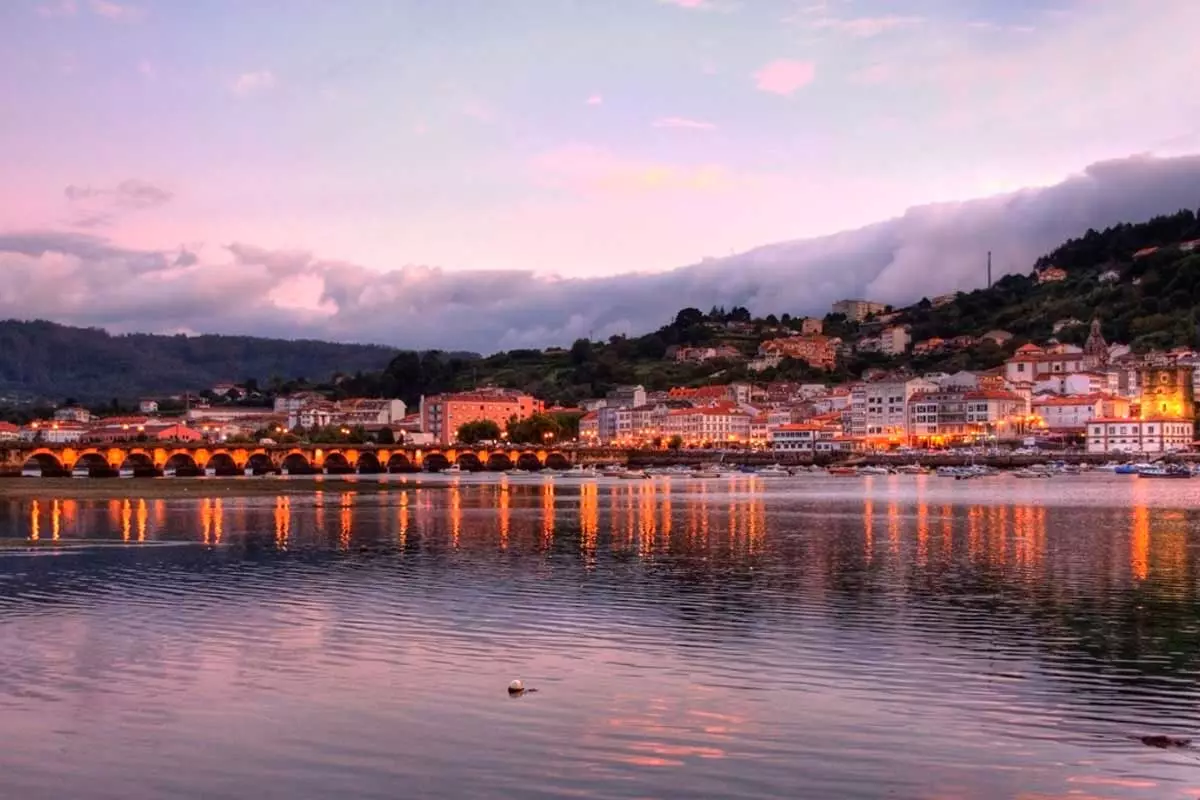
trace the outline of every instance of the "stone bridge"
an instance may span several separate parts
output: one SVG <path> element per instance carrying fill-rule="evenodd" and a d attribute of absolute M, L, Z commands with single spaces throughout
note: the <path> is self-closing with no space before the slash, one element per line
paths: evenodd
<path fill-rule="evenodd" d="M 218 474 L 238 475 L 249 469 L 259 473 L 285 471 L 291 474 L 320 473 L 435 471 L 457 464 L 462 470 L 564 469 L 576 463 L 625 460 L 625 451 L 522 447 L 496 448 L 351 445 L 227 445 L 212 443 L 33 444 L 0 442 L 0 473 L 14 474 L 39 468 L 44 476 L 68 474 L 77 468 L 87 468 L 93 476 L 131 469 L 135 474 L 199 474 L 211 469 Z"/>

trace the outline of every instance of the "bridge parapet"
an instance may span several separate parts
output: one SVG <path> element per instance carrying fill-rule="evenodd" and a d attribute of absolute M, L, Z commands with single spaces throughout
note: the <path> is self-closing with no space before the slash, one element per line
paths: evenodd
<path fill-rule="evenodd" d="M 562 468 L 578 462 L 592 463 L 587 450 L 546 447 L 475 448 L 466 446 L 440 447 L 319 444 L 271 445 L 241 445 L 214 443 L 177 443 L 167 442 L 96 444 L 76 443 L 58 444 L 9 442 L 0 444 L 0 470 L 11 473 L 36 464 L 46 471 L 69 472 L 79 465 L 108 470 L 137 469 L 162 471 L 167 469 L 240 471 L 245 469 L 306 471 L 319 470 L 397 471 L 442 468 L 458 463 L 464 469 L 501 469 L 524 465 L 531 468 L 553 467 Z"/>

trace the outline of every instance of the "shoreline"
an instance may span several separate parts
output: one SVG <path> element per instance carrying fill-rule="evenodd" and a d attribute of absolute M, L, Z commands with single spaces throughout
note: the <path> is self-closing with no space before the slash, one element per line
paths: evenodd
<path fill-rule="evenodd" d="M 131 497 L 151 499 L 184 499 L 220 496 L 244 497 L 312 494 L 323 491 L 353 491 L 361 493 L 381 494 L 397 489 L 411 488 L 413 483 L 393 479 L 381 481 L 369 476 L 343 476 L 279 478 L 275 477 L 251 478 L 238 477 L 182 478 L 25 478 L 0 481 L 0 499 L 27 499 L 62 498 L 85 500 L 121 499 Z M 421 489 L 436 488 L 437 481 L 421 481 Z"/>

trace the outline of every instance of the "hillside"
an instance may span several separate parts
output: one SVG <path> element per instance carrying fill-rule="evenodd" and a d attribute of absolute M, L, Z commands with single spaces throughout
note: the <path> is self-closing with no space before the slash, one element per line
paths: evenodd
<path fill-rule="evenodd" d="M 1085 324 L 1054 331 L 1056 321 L 1073 319 L 1085 323 L 1098 315 L 1107 340 L 1128 343 L 1137 351 L 1196 345 L 1200 306 L 1200 251 L 1185 244 L 1200 238 L 1200 220 L 1190 210 L 1140 223 L 1087 232 L 1038 259 L 1028 275 L 1006 275 L 992 287 L 933 301 L 928 298 L 887 315 L 886 324 L 909 324 L 914 343 L 931 338 L 977 337 L 997 328 L 1015 335 L 1004 347 L 990 342 L 917 356 L 888 357 L 878 353 L 848 354 L 829 373 L 786 358 L 779 367 L 752 374 L 745 362 L 764 340 L 800 330 L 800 318 L 754 318 L 746 308 L 682 309 L 670 324 L 640 337 L 615 336 L 604 342 L 575 341 L 568 349 L 508 351 L 483 358 L 461 353 L 398 351 L 381 347 L 229 336 L 112 336 L 100 330 L 72 328 L 45 322 L 0 322 L 0 392 L 100 400 L 204 388 L 217 382 L 253 378 L 266 389 L 318 388 L 333 396 L 392 396 L 415 405 L 421 395 L 488 384 L 521 389 L 555 403 L 569 405 L 622 384 L 639 383 L 652 390 L 742 379 L 826 381 L 852 380 L 871 367 L 927 372 L 994 368 L 1023 343 L 1057 338 L 1079 344 L 1087 333 Z M 885 321 L 850 322 L 836 314 L 824 317 L 825 332 L 851 344 L 883 327 Z M 698 363 L 678 363 L 668 356 L 672 346 L 729 346 L 741 356 Z M 1058 281 L 1039 281 L 1038 273 L 1054 268 L 1066 273 Z"/>
<path fill-rule="evenodd" d="M 619 383 L 641 383 L 651 390 L 749 378 L 756 380 L 844 380 L 858 377 L 870 366 L 923 372 L 989 368 L 1001 364 L 1020 344 L 1052 338 L 1082 344 L 1087 325 L 1068 327 L 1054 335 L 1055 322 L 1072 318 L 1085 323 L 1098 315 L 1107 340 L 1131 344 L 1136 351 L 1196 345 L 1196 323 L 1200 318 L 1200 249 L 1189 251 L 1179 245 L 1200 238 L 1200 221 L 1191 210 L 1137 224 L 1124 224 L 1102 231 L 1091 230 L 1040 258 L 1028 275 L 1007 275 L 990 288 L 959 294 L 936 308 L 930 298 L 894 311 L 887 324 L 909 324 L 914 342 L 932 338 L 977 337 L 992 330 L 1006 330 L 1015 337 L 1003 347 L 986 341 L 963 349 L 891 358 L 877 353 L 847 356 L 829 373 L 786 359 L 778 368 L 752 374 L 740 360 L 719 360 L 698 364 L 680 364 L 664 357 L 671 345 L 729 345 L 746 357 L 754 355 L 760 341 L 799 329 L 800 319 L 754 318 L 745 308 L 680 311 L 673 323 L 641 337 L 613 337 L 603 344 L 579 340 L 568 350 L 513 351 L 479 359 L 449 358 L 437 353 L 402 353 L 381 373 L 364 375 L 338 388 L 347 392 L 398 394 L 411 402 L 422 393 L 461 389 L 484 383 L 523 389 L 554 402 L 568 404 L 603 394 Z M 825 332 L 852 343 L 884 326 L 881 322 L 852 323 L 836 314 L 824 318 Z M 1054 266 L 1066 272 L 1064 280 L 1039 283 L 1037 272 Z M 1134 254 L 1152 246 L 1159 250 L 1135 258 Z"/>
<path fill-rule="evenodd" d="M 57 400 L 72 396 L 84 401 L 136 398 L 140 396 L 202 389 L 220 382 L 252 378 L 266 386 L 273 378 L 288 379 L 299 377 L 325 382 L 339 372 L 377 371 L 385 367 L 397 351 L 379 346 L 337 344 L 317 341 L 293 341 L 237 336 L 208 335 L 191 337 L 138 334 L 114 336 L 97 329 L 76 328 L 43 321 L 0 321 L 0 393 Z"/>

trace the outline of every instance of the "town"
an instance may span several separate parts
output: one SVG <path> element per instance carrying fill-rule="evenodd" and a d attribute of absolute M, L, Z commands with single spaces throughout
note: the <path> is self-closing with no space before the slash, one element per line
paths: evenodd
<path fill-rule="evenodd" d="M 153 442 L 273 445 L 328 443 L 445 447 L 457 445 L 517 446 L 531 443 L 558 447 L 657 450 L 761 451 L 798 455 L 928 451 L 970 447 L 1026 452 L 1037 448 L 1114 456 L 1162 455 L 1191 449 L 1194 439 L 1195 399 L 1200 354 L 1184 348 L 1135 355 L 1127 345 L 1105 342 L 1100 319 L 1093 319 L 1082 347 L 1053 339 L 1018 346 L 1000 366 L 984 370 L 912 374 L 910 370 L 867 369 L 859 379 L 843 382 L 737 381 L 655 390 L 627 384 L 572 407 L 549 406 L 541 399 L 515 389 L 484 385 L 469 391 L 422 395 L 416 409 L 397 398 L 330 398 L 314 390 L 274 396 L 270 406 L 254 405 L 264 398 L 255 385 L 219 384 L 196 394 L 141 399 L 137 414 L 102 415 L 72 403 L 55 409 L 52 416 L 22 424 L 0 423 L 0 443 L 94 446 Z M 761 342 L 749 369 L 766 372 L 788 358 L 816 370 L 829 370 L 849 353 L 881 351 L 896 356 L 977 345 L 973 337 L 912 342 L 908 326 L 888 324 L 895 315 L 885 304 L 847 299 L 833 305 L 832 318 L 851 320 L 870 333 L 850 343 L 825 333 L 823 320 L 809 317 Z M 719 346 L 668 348 L 666 359 L 699 361 L 732 356 Z M 1002 347 L 1012 341 L 1011 333 L 995 329 L 978 338 Z M 1086 325 L 1077 319 L 1065 319 L 1056 330 Z M 736 334 L 745 322 L 719 323 Z"/>

